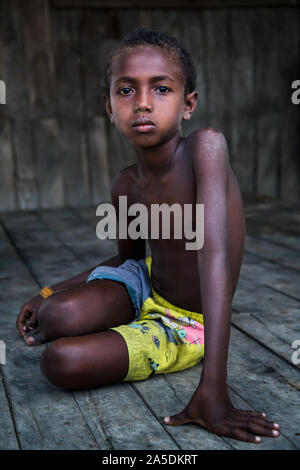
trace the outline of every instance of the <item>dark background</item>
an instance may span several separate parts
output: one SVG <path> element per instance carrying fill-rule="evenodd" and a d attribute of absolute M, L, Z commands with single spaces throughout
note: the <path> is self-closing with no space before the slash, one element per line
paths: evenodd
<path fill-rule="evenodd" d="M 124 35 L 132 31 L 139 25 L 149 26 L 172 34 L 190 51 L 198 72 L 199 103 L 191 121 L 183 124 L 183 135 L 198 127 L 214 126 L 224 133 L 229 145 L 231 164 L 244 194 L 268 196 L 290 202 L 299 202 L 300 198 L 300 111 L 300 107 L 291 103 L 292 82 L 300 78 L 300 9 L 292 1 L 159 1 L 145 2 L 86 0 L 1 0 L 0 5 L 0 79 L 6 82 L 6 105 L 0 105 L 0 212 L 17 209 L 70 206 L 84 206 L 99 203 L 110 199 L 109 189 L 111 180 L 120 169 L 134 162 L 136 158 L 133 149 L 117 132 L 106 116 L 100 86 L 106 54 Z"/>

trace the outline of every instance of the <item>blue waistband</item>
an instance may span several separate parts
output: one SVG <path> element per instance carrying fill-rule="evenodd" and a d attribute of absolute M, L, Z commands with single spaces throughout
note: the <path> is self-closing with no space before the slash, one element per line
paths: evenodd
<path fill-rule="evenodd" d="M 86 283 L 98 279 L 111 279 L 123 283 L 126 287 L 136 311 L 136 318 L 141 314 L 141 307 L 146 299 L 151 296 L 151 283 L 147 266 L 144 259 L 137 260 L 129 259 L 118 267 L 100 266 L 94 269 L 87 278 Z"/>

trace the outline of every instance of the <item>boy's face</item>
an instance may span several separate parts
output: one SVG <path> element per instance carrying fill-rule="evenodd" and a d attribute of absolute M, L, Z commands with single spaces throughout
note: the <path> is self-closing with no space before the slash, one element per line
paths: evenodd
<path fill-rule="evenodd" d="M 124 135 L 135 145 L 140 147 L 157 145 L 169 140 L 177 133 L 181 134 L 181 119 L 189 120 L 197 103 L 197 92 L 192 92 L 184 98 L 184 77 L 180 64 L 168 56 L 168 52 L 151 46 L 139 46 L 129 50 L 127 54 L 122 54 L 114 63 L 111 78 L 109 99 L 105 94 L 106 110 L 112 122 L 114 122 L 119 132 Z M 151 120 L 153 124 L 143 125 L 143 120 Z"/>

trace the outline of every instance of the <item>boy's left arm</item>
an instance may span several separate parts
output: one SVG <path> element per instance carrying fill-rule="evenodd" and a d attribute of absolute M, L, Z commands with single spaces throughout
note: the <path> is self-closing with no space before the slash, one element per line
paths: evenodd
<path fill-rule="evenodd" d="M 180 413 L 172 417 L 167 424 L 180 425 L 191 422 L 196 422 L 218 435 L 222 435 L 249 442 L 260 442 L 259 435 L 271 437 L 276 437 L 271 430 L 279 430 L 274 424 L 266 420 L 262 412 L 254 411 L 245 411 L 234 408 L 227 390 L 226 380 L 227 374 L 227 362 L 230 332 L 232 300 L 232 287 L 229 257 L 228 199 L 229 177 L 229 159 L 227 145 L 223 134 L 213 129 L 195 130 L 192 143 L 193 166 L 197 187 L 197 204 L 204 204 L 204 246 L 197 252 L 204 323 L 205 350 L 202 374 L 199 384 L 186 408 Z"/>

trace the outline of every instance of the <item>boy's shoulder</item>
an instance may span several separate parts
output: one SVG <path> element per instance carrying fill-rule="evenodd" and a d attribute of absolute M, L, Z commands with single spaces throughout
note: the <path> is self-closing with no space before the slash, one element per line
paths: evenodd
<path fill-rule="evenodd" d="M 137 165 L 138 164 L 134 163 L 120 170 L 118 174 L 114 177 L 111 186 L 111 195 L 112 199 L 116 198 L 120 195 L 129 195 L 130 191 L 132 187 L 134 177 L 134 173 Z"/>
<path fill-rule="evenodd" d="M 228 146 L 224 134 L 218 129 L 211 127 L 202 128 L 196 129 L 189 134 L 186 140 L 185 150 L 191 157 L 193 167 L 198 166 L 201 166 L 203 170 L 205 167 L 210 166 L 212 162 L 219 163 L 223 160 L 227 160 L 229 163 Z"/>
<path fill-rule="evenodd" d="M 192 131 L 187 137 L 187 143 L 193 143 L 197 146 L 213 145 L 216 146 L 226 146 L 226 140 L 224 134 L 219 130 L 213 127 L 206 127 L 204 128 L 199 128 Z"/>

